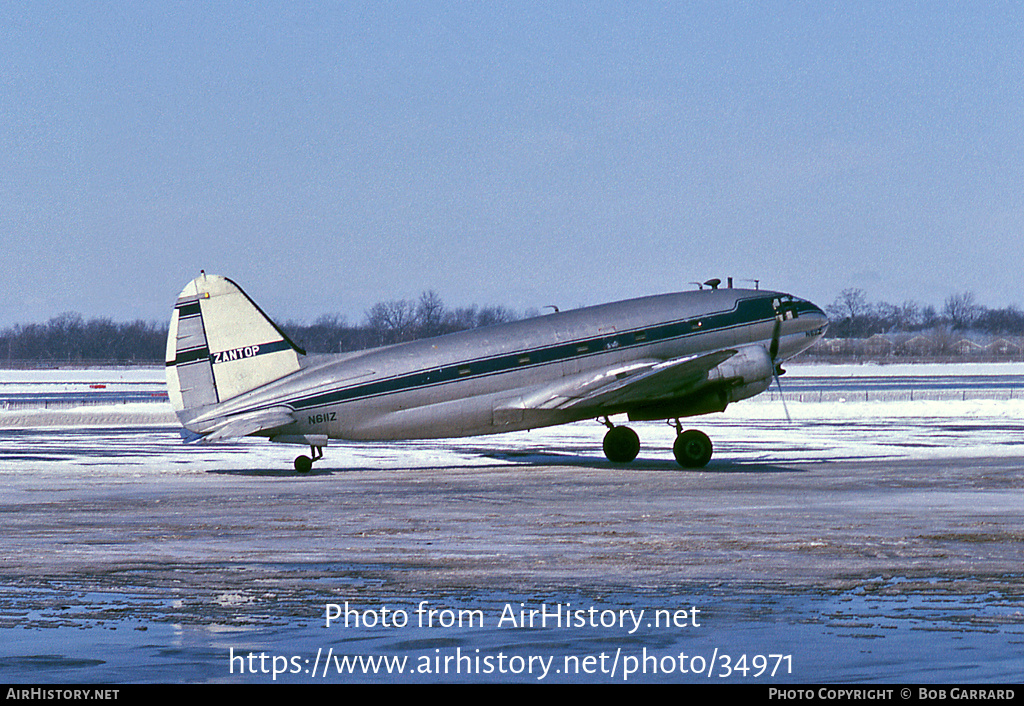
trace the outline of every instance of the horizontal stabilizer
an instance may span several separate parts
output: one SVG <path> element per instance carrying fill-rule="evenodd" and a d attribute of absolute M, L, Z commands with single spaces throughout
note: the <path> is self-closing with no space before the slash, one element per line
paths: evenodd
<path fill-rule="evenodd" d="M 232 416 L 218 421 L 204 432 L 202 442 L 210 443 L 232 438 L 242 437 L 287 426 L 295 422 L 291 407 L 278 406 Z"/>
<path fill-rule="evenodd" d="M 182 437 L 183 443 L 190 444 L 202 441 L 204 439 L 203 435 L 197 433 L 185 428 L 180 428 L 178 434 Z"/>

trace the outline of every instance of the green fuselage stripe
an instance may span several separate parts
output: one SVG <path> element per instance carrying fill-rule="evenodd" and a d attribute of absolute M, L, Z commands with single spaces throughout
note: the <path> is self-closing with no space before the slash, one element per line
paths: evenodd
<path fill-rule="evenodd" d="M 771 298 L 739 299 L 734 310 L 703 315 L 635 330 L 584 339 L 452 364 L 437 368 L 415 372 L 296 399 L 287 403 L 297 410 L 307 410 L 354 400 L 406 391 L 458 381 L 469 380 L 506 372 L 567 361 L 613 351 L 635 348 L 698 335 L 703 335 L 775 320 L 776 314 Z M 803 311 L 819 311 L 811 303 L 798 300 L 786 305 L 798 316 Z"/>

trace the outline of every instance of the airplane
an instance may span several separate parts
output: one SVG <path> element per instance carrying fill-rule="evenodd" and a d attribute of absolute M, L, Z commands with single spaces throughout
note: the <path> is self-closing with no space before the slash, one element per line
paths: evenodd
<path fill-rule="evenodd" d="M 183 288 L 172 311 L 166 354 L 168 395 L 188 441 L 215 442 L 245 436 L 267 437 L 272 442 L 308 445 L 312 453 L 295 458 L 294 470 L 307 473 L 331 440 L 366 441 L 462 437 L 525 430 L 595 418 L 607 427 L 602 447 L 608 460 L 619 465 L 633 461 L 640 451 L 639 437 L 630 427 L 612 422 L 611 417 L 625 414 L 630 421 L 668 420 L 678 431 L 672 453 L 684 468 L 704 468 L 714 452 L 710 438 L 700 430 L 684 430 L 680 418 L 724 411 L 728 404 L 762 393 L 783 371 L 781 364 L 809 347 L 825 334 L 829 320 L 813 303 L 781 292 L 731 288 L 712 278 L 701 289 L 619 301 L 356 352 L 321 356 L 306 355 L 232 279 L 203 273 Z"/>

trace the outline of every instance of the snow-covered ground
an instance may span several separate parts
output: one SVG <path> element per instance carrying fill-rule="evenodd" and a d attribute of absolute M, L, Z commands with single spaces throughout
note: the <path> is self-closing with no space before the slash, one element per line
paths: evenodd
<path fill-rule="evenodd" d="M 635 423 L 643 445 L 638 460 L 625 467 L 608 463 L 600 450 L 604 427 L 592 421 L 528 432 L 450 440 L 331 444 L 310 475 L 294 474 L 290 460 L 305 449 L 248 438 L 221 445 L 184 445 L 166 402 L 0 411 L 0 530 L 6 541 L 0 568 L 0 663 L 14 682 L 183 681 L 539 681 L 533 674 L 312 675 L 319 653 L 408 657 L 414 663 L 455 654 L 573 659 L 604 654 L 653 655 L 675 671 L 630 677 L 632 681 L 708 681 L 708 675 L 680 674 L 678 656 L 792 655 L 777 682 L 1003 682 L 1018 679 L 1023 604 L 1020 587 L 1024 403 L 974 386 L 959 399 L 919 400 L 833 395 L 827 402 L 787 399 L 790 422 L 779 399 L 768 394 L 732 405 L 726 412 L 684 420 L 711 435 L 716 455 L 703 471 L 681 471 L 671 456 L 674 429 L 663 423 Z M 535 608 L 543 603 L 606 610 L 701 608 L 701 629 L 511 629 L 492 627 L 506 606 Z M 412 613 L 423 600 L 441 608 L 480 609 L 490 621 L 485 629 L 324 629 L 325 604 L 348 601 L 371 613 L 385 605 Z M 1021 375 L 1020 366 L 958 366 L 927 372 L 919 366 L 791 366 L 786 382 L 861 380 L 888 375 L 898 387 L 940 377 L 944 382 Z M 40 385 L 162 386 L 161 369 L 0 372 L 8 392 Z M 231 651 L 299 658 L 300 672 L 278 675 L 240 671 Z M 552 672 L 547 681 L 622 682 L 623 674 Z M 725 675 L 720 663 L 714 682 L 765 682 L 741 671 Z"/>
<path fill-rule="evenodd" d="M 955 383 L 958 378 L 968 382 L 980 376 L 1009 379 L 1024 373 L 1024 364 L 914 365 L 791 365 L 784 379 L 784 386 L 806 391 L 814 379 L 829 379 L 831 393 L 821 402 L 814 394 L 787 394 L 785 407 L 774 390 L 732 405 L 723 413 L 686 419 L 683 424 L 706 431 L 716 447 L 713 462 L 788 461 L 848 459 L 1024 456 L 1024 393 L 1010 398 L 970 386 L 962 396 Z M 476 464 L 479 453 L 517 463 L 533 454 L 573 454 L 600 459 L 603 428 L 590 421 L 548 429 L 438 442 L 360 443 L 333 442 L 327 452 L 330 463 L 387 468 Z M 109 427 L 176 427 L 177 422 L 166 400 L 150 402 L 67 404 L 48 409 L 21 405 L 0 411 L 0 428 L 33 428 L 53 426 Z M 0 395 L 38 391 L 42 387 L 59 394 L 95 388 L 161 391 L 164 371 L 158 368 L 105 369 L 0 371 Z M 255 462 L 283 465 L 300 449 L 276 446 L 255 438 L 207 449 L 210 460 L 229 456 L 240 463 Z M 632 423 L 643 440 L 640 461 L 670 460 L 675 430 L 663 423 Z M 890 380 L 886 395 L 867 398 L 859 392 L 843 395 L 843 380 L 855 381 L 884 376 Z M 910 399 L 913 388 L 929 377 L 954 382 L 948 399 Z M 251 456 L 217 451 L 246 448 Z"/>
<path fill-rule="evenodd" d="M 165 384 L 164 368 L 154 366 L 131 366 L 126 367 L 64 368 L 18 369 L 0 369 L 0 395 L 4 392 L 24 392 L 44 389 L 57 391 L 78 390 L 89 390 L 91 385 L 102 385 L 108 388 L 147 385 L 162 388 Z"/>
<path fill-rule="evenodd" d="M 975 376 L 1024 375 L 1024 362 L 975 363 L 971 362 L 957 363 L 900 363 L 868 362 L 857 364 L 835 364 L 801 363 L 785 363 L 788 378 L 795 377 L 865 377 L 888 376 L 897 377 L 940 376 L 944 377 Z"/>

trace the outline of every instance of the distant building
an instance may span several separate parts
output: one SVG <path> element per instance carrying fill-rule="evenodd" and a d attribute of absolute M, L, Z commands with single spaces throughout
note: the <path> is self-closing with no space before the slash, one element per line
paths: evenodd
<path fill-rule="evenodd" d="M 981 334 L 971 334 L 955 337 L 949 329 L 933 329 L 928 335 L 903 333 L 877 334 L 865 339 L 847 338 L 822 338 L 804 354 L 808 357 L 870 359 L 902 358 L 907 359 L 999 359 L 1024 360 L 1024 338 L 1008 337 L 993 339 Z"/>
<path fill-rule="evenodd" d="M 905 355 L 918 357 L 922 357 L 934 354 L 936 346 L 935 341 L 928 337 L 923 335 L 918 335 L 906 341 L 903 345 L 903 350 Z"/>
<path fill-rule="evenodd" d="M 977 356 L 982 355 L 985 351 L 985 347 L 976 342 L 969 339 L 961 339 L 954 344 L 953 349 L 958 355 L 965 356 Z"/>
<path fill-rule="evenodd" d="M 893 342 L 887 337 L 881 334 L 875 334 L 864 341 L 864 351 L 866 355 L 873 356 L 888 356 L 892 355 L 894 348 Z"/>
<path fill-rule="evenodd" d="M 1020 356 L 1024 349 L 1021 345 L 1005 338 L 1000 338 L 993 341 L 986 346 L 986 353 L 995 356 Z"/>

